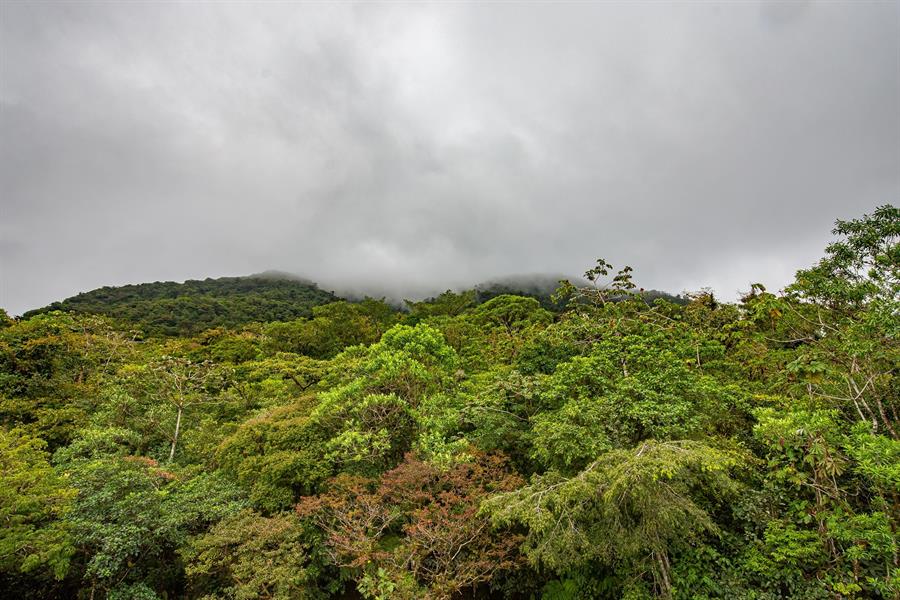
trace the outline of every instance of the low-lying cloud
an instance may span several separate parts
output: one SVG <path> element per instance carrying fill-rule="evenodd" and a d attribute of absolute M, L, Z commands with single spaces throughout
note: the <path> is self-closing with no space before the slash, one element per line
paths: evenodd
<path fill-rule="evenodd" d="M 445 3 L 441 4 L 5 3 L 0 10 L 0 304 L 15 314 L 100 285 L 253 273 L 273 269 L 299 273 L 330 286 L 418 293 L 515 273 L 579 273 L 597 257 L 634 266 L 640 285 L 677 292 L 709 285 L 728 298 L 757 280 L 777 288 L 820 255 L 834 219 L 856 216 L 897 199 L 900 188 L 900 7 L 897 2 L 799 3 Z"/>

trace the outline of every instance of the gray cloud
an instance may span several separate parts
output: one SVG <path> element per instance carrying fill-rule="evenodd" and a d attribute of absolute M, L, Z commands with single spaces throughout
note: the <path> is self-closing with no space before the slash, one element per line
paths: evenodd
<path fill-rule="evenodd" d="M 640 285 L 676 291 L 711 286 L 728 298 L 757 280 L 777 288 L 821 254 L 834 218 L 853 217 L 899 197 L 900 180 L 900 3 L 445 3 L 441 4 L 7 3 L 0 7 L 0 304 L 16 313 L 102 285 L 240 274 L 277 269 L 303 274 L 334 288 L 347 284 L 413 294 L 512 273 L 579 273 L 598 256 L 634 266 Z"/>

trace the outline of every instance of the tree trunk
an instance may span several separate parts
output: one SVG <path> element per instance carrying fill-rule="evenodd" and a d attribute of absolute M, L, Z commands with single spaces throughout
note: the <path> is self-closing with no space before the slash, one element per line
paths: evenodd
<path fill-rule="evenodd" d="M 178 409 L 175 429 L 173 437 L 171 449 L 170 448 L 169 462 L 173 461 L 176 448 L 180 431 L 181 419 L 182 419 L 183 407 L 179 405 Z"/>
<path fill-rule="evenodd" d="M 671 566 L 667 556 L 666 551 L 659 551 L 654 553 L 658 563 L 659 572 L 657 582 L 659 587 L 660 597 L 668 599 L 672 597 L 672 588 L 669 575 Z"/>

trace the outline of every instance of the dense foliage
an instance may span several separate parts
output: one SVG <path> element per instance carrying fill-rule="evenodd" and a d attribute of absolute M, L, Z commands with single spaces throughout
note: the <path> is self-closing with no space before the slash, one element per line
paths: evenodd
<path fill-rule="evenodd" d="M 673 302 L 641 293 L 628 267 L 617 271 L 602 259 L 584 275 L 592 286 L 563 285 L 550 303 L 522 295 L 451 292 L 398 309 L 381 301 L 337 302 L 313 288 L 274 287 L 249 280 L 189 282 L 191 311 L 204 299 L 229 305 L 228 318 L 165 312 L 182 300 L 163 283 L 95 292 L 19 320 L 0 317 L 0 585 L 8 597 L 110 599 L 211 598 L 506 598 L 582 599 L 645 598 L 900 598 L 900 341 L 900 209 L 886 205 L 857 220 L 838 223 L 824 257 L 778 294 L 756 283 L 738 303 L 722 303 L 706 290 Z M 234 294 L 205 295 L 203 285 L 233 287 Z M 169 335 L 135 336 L 134 322 Z"/>
<path fill-rule="evenodd" d="M 213 327 L 236 327 L 254 322 L 282 321 L 309 316 L 311 308 L 337 299 L 332 293 L 321 290 L 315 284 L 275 275 L 259 275 L 247 277 L 229 277 L 216 279 L 190 280 L 183 283 L 161 282 L 101 288 L 54 303 L 47 307 L 26 313 L 26 317 L 52 311 L 67 311 L 76 313 L 103 315 L 136 325 L 141 331 L 150 334 L 177 335 L 193 335 Z"/>

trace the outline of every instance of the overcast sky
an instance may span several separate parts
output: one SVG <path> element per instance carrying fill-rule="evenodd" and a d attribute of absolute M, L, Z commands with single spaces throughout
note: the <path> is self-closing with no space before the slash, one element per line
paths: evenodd
<path fill-rule="evenodd" d="M 377 4 L 4 2 L 0 13 L 0 305 L 14 314 L 103 285 L 235 275 L 278 269 L 306 275 L 329 287 L 379 285 L 408 295 L 512 273 L 581 273 L 600 255 L 615 264 L 632 264 L 639 285 L 676 292 L 710 286 L 729 299 L 757 280 L 777 289 L 820 256 L 834 219 L 854 217 L 900 198 L 900 3 L 612 2 Z"/>

